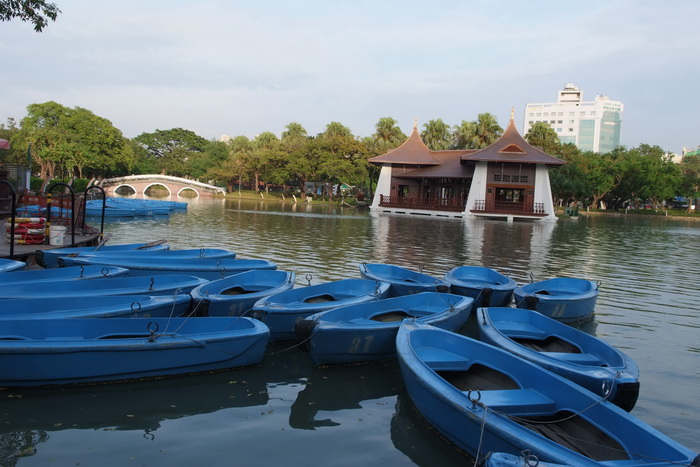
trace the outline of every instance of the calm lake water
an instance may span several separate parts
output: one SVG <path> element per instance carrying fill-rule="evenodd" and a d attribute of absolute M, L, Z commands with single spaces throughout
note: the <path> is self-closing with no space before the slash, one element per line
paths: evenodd
<path fill-rule="evenodd" d="M 297 272 L 297 286 L 359 276 L 358 266 L 365 261 L 397 264 L 438 276 L 457 265 L 482 265 L 508 273 L 519 283 L 559 276 L 583 277 L 602 282 L 595 318 L 582 329 L 619 347 L 636 359 L 641 371 L 641 392 L 634 414 L 692 450 L 700 452 L 700 223 L 626 217 L 585 217 L 548 224 L 475 220 L 430 219 L 383 215 L 334 206 L 230 200 L 192 200 L 188 212 L 157 219 L 106 223 L 113 244 L 167 239 L 173 248 L 224 248 L 237 251 L 239 258 L 261 258 L 275 261 L 279 268 Z M 410 466 L 469 466 L 472 460 L 442 439 L 417 413 L 405 392 L 396 362 L 314 369 L 309 355 L 288 344 L 274 344 L 260 367 L 149 382 L 44 390 L 1 390 L 0 400 L 0 465 L 147 466 L 173 465 Z M 472 336 L 476 327 L 471 320 L 461 332 Z"/>

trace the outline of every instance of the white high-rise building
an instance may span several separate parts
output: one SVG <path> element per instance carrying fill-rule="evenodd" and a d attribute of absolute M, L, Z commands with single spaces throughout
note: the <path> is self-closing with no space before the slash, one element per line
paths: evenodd
<path fill-rule="evenodd" d="M 597 95 L 594 101 L 583 102 L 583 92 L 572 83 L 568 83 L 563 90 L 558 91 L 558 99 L 556 103 L 539 103 L 527 104 L 525 109 L 523 134 L 527 134 L 531 126 L 536 122 L 545 122 L 556 132 L 562 144 L 573 143 L 582 151 L 591 151 L 599 153 L 608 153 L 620 145 L 620 138 L 623 108 L 623 104 L 619 101 L 614 101 L 603 95 Z"/>

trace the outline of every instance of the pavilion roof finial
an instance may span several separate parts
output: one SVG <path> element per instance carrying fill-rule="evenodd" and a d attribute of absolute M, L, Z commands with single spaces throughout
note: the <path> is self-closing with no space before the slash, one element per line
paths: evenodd
<path fill-rule="evenodd" d="M 418 121 L 417 117 L 414 117 L 414 130 L 417 130 L 418 126 Z"/>
<path fill-rule="evenodd" d="M 511 109 L 510 120 L 512 122 L 514 122 L 514 105 Z"/>

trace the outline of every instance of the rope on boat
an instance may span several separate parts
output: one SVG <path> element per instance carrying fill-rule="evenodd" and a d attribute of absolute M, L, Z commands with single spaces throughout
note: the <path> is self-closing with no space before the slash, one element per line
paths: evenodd
<path fill-rule="evenodd" d="M 480 395 L 475 399 L 468 395 L 469 399 L 473 404 L 472 409 L 475 405 L 479 405 L 484 411 L 477 455 L 475 465 L 478 463 L 484 431 L 486 417 L 489 411 L 501 415 L 522 425 L 529 425 L 559 423 L 577 417 L 598 404 L 606 400 L 611 393 L 612 385 L 609 391 L 602 397 L 589 406 L 569 416 L 557 420 L 539 421 L 522 418 L 509 414 L 505 412 L 492 409 L 479 401 Z M 618 449 L 611 446 L 606 446 L 606 449 L 619 452 L 627 455 L 670 464 L 687 467 L 694 467 L 700 464 L 700 455 L 693 460 L 691 464 L 667 460 L 648 455 L 622 449 Z M 579 438 L 563 433 L 558 433 L 558 436 L 597 447 L 598 443 Z M 536 456 L 529 454 L 529 450 L 521 452 L 523 454 L 528 453 L 528 456 L 523 458 L 525 465 L 537 465 L 539 461 Z M 535 464 L 528 464 L 528 460 L 531 456 L 538 462 Z"/>
<path fill-rule="evenodd" d="M 482 444 L 484 436 L 487 415 L 488 413 L 488 407 L 484 406 L 485 410 L 482 419 L 481 427 L 480 432 L 479 443 L 475 458 L 474 464 L 478 466 L 479 459 L 481 455 Z M 475 400 L 471 402 L 476 403 Z M 479 397 L 480 399 L 480 392 Z"/>

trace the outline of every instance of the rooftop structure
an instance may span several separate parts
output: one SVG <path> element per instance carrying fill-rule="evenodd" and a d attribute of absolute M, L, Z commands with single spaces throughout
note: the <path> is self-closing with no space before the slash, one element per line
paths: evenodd
<path fill-rule="evenodd" d="M 599 153 L 608 153 L 620 145 L 621 124 L 624 107 L 620 101 L 614 101 L 603 95 L 597 95 L 593 101 L 584 102 L 583 97 L 583 91 L 573 84 L 569 82 L 558 94 L 557 103 L 535 103 L 527 104 L 525 109 L 523 134 L 526 134 L 535 122 L 543 122 L 548 124 L 556 133 L 562 143 L 573 143 L 583 151 L 591 151 Z"/>
<path fill-rule="evenodd" d="M 379 212 L 465 218 L 470 217 L 491 217 L 504 218 L 510 221 L 516 218 L 539 220 L 556 220 L 549 181 L 548 169 L 565 163 L 526 142 L 518 132 L 512 114 L 510 122 L 504 133 L 496 142 L 484 149 L 431 151 L 422 141 L 416 123 L 410 136 L 401 146 L 382 155 L 369 159 L 370 163 L 382 166 L 371 208 Z"/>

